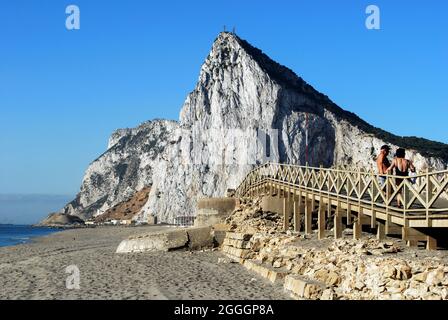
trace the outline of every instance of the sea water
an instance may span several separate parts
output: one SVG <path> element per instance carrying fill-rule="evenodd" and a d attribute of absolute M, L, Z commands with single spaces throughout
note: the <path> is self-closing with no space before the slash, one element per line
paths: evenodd
<path fill-rule="evenodd" d="M 0 247 L 7 246 L 11 246 L 30 242 L 34 237 L 44 236 L 59 231 L 51 228 L 39 227 L 33 227 L 29 225 L 6 225 L 0 224 Z"/>

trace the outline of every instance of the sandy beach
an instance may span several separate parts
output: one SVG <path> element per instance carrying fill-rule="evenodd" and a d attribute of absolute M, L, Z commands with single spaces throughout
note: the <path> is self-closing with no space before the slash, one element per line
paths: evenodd
<path fill-rule="evenodd" d="M 194 252 L 183 251 L 136 254 L 116 254 L 115 251 L 120 241 L 131 235 L 135 234 L 160 231 L 167 227 L 149 226 L 147 227 L 107 227 L 88 229 L 76 229 L 64 231 L 36 239 L 33 243 L 0 248 L 0 299 L 149 299 L 261 299 L 290 299 L 288 294 L 284 293 L 282 285 L 274 285 L 255 274 L 248 271 L 241 265 L 233 263 L 218 263 L 218 258 L 224 258 L 223 253 L 216 251 Z M 80 290 L 66 288 L 66 266 L 75 265 L 80 269 Z"/>

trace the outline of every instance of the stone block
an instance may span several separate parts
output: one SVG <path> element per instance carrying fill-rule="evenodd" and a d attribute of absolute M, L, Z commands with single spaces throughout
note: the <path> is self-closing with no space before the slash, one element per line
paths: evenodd
<path fill-rule="evenodd" d="M 277 281 L 284 279 L 289 273 L 286 269 L 275 269 L 270 266 L 261 263 L 253 260 L 245 260 L 243 265 L 247 269 L 256 273 L 265 278 L 271 282 L 274 283 Z"/>
<path fill-rule="evenodd" d="M 317 281 L 311 280 L 302 276 L 294 275 L 290 274 L 285 277 L 284 288 L 287 291 L 291 292 L 295 296 L 300 298 L 313 299 L 319 299 L 326 288 L 326 286 L 322 283 Z"/>

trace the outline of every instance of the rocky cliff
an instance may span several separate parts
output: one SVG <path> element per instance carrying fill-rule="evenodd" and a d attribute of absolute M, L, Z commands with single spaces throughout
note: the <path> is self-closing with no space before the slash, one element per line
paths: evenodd
<path fill-rule="evenodd" d="M 387 143 L 394 147 L 400 146 L 410 149 L 408 155 L 420 169 L 427 167 L 440 169 L 445 168 L 448 158 L 448 145 L 417 138 L 401 138 L 369 125 L 355 115 L 340 108 L 326 96 L 318 92 L 289 69 L 275 62 L 263 53 L 235 35 L 223 32 L 218 36 L 200 71 L 199 79 L 195 88 L 188 96 L 181 110 L 179 122 L 160 120 L 147 122 L 136 128 L 117 130 L 110 138 L 108 150 L 91 164 L 87 170 L 78 196 L 60 212 L 85 218 L 100 215 L 119 203 L 127 200 L 144 187 L 152 187 L 148 199 L 137 217 L 144 220 L 148 214 L 156 215 L 161 222 L 172 222 L 175 216 L 194 215 L 196 200 L 201 197 L 222 196 L 227 188 L 235 188 L 253 167 L 268 160 L 273 161 L 300 164 L 305 164 L 306 125 L 308 129 L 309 165 L 331 166 L 335 164 L 350 163 L 362 166 L 374 165 L 374 158 L 381 145 Z"/>

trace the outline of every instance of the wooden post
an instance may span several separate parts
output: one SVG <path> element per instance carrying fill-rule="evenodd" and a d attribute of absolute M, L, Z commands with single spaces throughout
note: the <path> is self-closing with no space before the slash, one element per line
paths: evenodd
<path fill-rule="evenodd" d="M 427 239 L 427 235 L 421 232 L 416 229 L 404 226 L 403 228 L 402 226 L 402 240 L 406 241 L 408 246 L 417 246 L 419 241 L 426 241 Z"/>
<path fill-rule="evenodd" d="M 408 240 L 407 242 L 407 246 L 410 247 L 417 247 L 418 245 L 418 240 Z"/>
<path fill-rule="evenodd" d="M 301 194 L 299 189 L 299 199 L 296 199 L 295 195 L 294 198 L 294 204 L 293 208 L 294 214 L 294 231 L 299 232 L 300 232 L 301 226 L 301 214 L 300 210 L 301 202 Z"/>
<path fill-rule="evenodd" d="M 339 201 L 335 210 L 334 219 L 334 238 L 337 239 L 341 238 L 342 236 L 342 218 L 340 213 L 340 209 L 338 206 L 340 205 Z"/>
<path fill-rule="evenodd" d="M 428 168 L 426 171 L 426 215 L 426 223 L 427 227 L 431 227 L 431 221 L 429 215 L 430 208 L 429 203 L 431 201 L 433 194 L 432 195 L 433 188 L 433 184 L 430 179 L 429 170 Z"/>
<path fill-rule="evenodd" d="M 311 234 L 312 232 L 312 215 L 311 204 L 308 198 L 308 193 L 306 193 L 305 196 L 305 233 L 307 234 Z"/>
<path fill-rule="evenodd" d="M 346 180 L 347 196 L 347 204 L 346 202 L 347 208 L 347 225 L 351 225 L 352 224 L 351 217 L 351 205 L 350 201 L 351 185 L 350 179 L 348 179 Z"/>
<path fill-rule="evenodd" d="M 429 250 L 437 250 L 437 240 L 435 238 L 428 235 L 427 238 L 427 242 L 426 249 Z"/>
<path fill-rule="evenodd" d="M 360 207 L 359 209 L 357 221 L 353 224 L 353 239 L 356 240 L 360 239 L 361 238 L 362 226 L 362 208 Z"/>
<path fill-rule="evenodd" d="M 327 217 L 328 219 L 331 218 L 332 214 L 332 211 L 331 198 L 332 197 L 328 196 L 327 212 Z"/>
<path fill-rule="evenodd" d="M 347 225 L 351 225 L 352 224 L 351 217 L 352 219 L 351 214 L 352 214 L 351 205 L 350 203 L 347 203 Z"/>
<path fill-rule="evenodd" d="M 319 168 L 320 168 L 319 171 L 319 187 L 321 190 L 321 186 L 323 178 L 323 165 L 321 164 Z"/>
<path fill-rule="evenodd" d="M 385 202 L 386 208 L 386 220 L 385 229 L 386 235 L 390 234 L 390 232 L 389 228 L 391 224 L 390 208 L 391 200 L 391 190 L 390 179 L 389 177 L 390 171 L 387 171 L 387 175 L 385 183 L 386 185 L 386 204 Z"/>
<path fill-rule="evenodd" d="M 371 228 L 375 228 L 377 226 L 376 211 L 373 206 L 372 204 L 371 211 Z"/>
<path fill-rule="evenodd" d="M 283 227 L 284 231 L 287 231 L 289 228 L 289 211 L 288 196 L 285 195 L 284 199 L 283 197 L 283 212 L 284 222 Z"/>
<path fill-rule="evenodd" d="M 318 238 L 319 240 L 324 238 L 325 236 L 325 205 L 323 202 L 323 198 L 321 194 L 319 197 L 319 201 L 318 220 Z"/>
<path fill-rule="evenodd" d="M 377 239 L 380 240 L 380 241 L 385 239 L 385 225 L 382 223 L 377 223 Z"/>
<path fill-rule="evenodd" d="M 316 206 L 315 203 L 315 196 L 313 192 L 311 195 L 311 211 L 314 211 Z"/>

